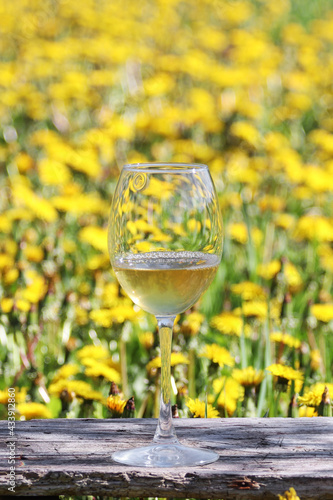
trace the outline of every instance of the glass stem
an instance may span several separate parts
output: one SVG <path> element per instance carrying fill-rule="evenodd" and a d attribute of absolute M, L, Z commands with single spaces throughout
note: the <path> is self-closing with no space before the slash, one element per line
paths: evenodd
<path fill-rule="evenodd" d="M 175 317 L 163 317 L 157 316 L 160 342 L 161 358 L 161 382 L 160 410 L 158 423 L 154 438 L 154 442 L 161 444 L 165 444 L 178 443 L 178 441 L 173 427 L 171 405 L 171 355 L 172 333 Z"/>

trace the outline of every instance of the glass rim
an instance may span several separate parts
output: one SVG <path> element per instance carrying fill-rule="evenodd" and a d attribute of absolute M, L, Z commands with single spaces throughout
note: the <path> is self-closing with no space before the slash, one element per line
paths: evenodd
<path fill-rule="evenodd" d="M 137 163 L 127 164 L 123 165 L 122 169 L 128 171 L 138 171 L 148 173 L 161 173 L 159 172 L 168 173 L 175 173 L 179 172 L 183 173 L 187 171 L 208 170 L 208 166 L 205 164 L 196 163 L 168 162 L 149 162 L 145 163 Z"/>

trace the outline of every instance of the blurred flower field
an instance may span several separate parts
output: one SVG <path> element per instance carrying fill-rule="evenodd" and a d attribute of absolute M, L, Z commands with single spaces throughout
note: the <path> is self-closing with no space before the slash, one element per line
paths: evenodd
<path fill-rule="evenodd" d="M 0 418 L 7 418 L 8 387 L 16 387 L 17 419 L 66 417 L 150 417 L 158 415 L 160 361 L 155 319 L 134 306 L 122 292 L 112 272 L 107 251 L 106 228 L 112 195 L 122 164 L 130 162 L 161 161 L 208 163 L 218 191 L 225 227 L 224 255 L 214 283 L 194 308 L 177 318 L 172 355 L 173 397 L 180 417 L 235 417 L 254 416 L 311 417 L 332 415 L 333 379 L 333 87 L 333 2 L 309 1 L 307 10 L 299 1 L 239 0 L 228 1 L 208 0 L 171 0 L 137 1 L 100 1 L 0 0 L 0 118 Z M 148 228 L 137 228 L 149 243 L 154 235 Z"/>

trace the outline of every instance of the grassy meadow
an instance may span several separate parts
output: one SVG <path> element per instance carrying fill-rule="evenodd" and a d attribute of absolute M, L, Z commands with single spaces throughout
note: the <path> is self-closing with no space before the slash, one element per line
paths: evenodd
<path fill-rule="evenodd" d="M 333 379 L 333 87 L 333 1 L 256 0 L 160 0 L 126 1 L 87 0 L 83 2 L 43 0 L 0 0 L 0 418 L 7 419 L 8 388 L 15 388 L 17 418 L 129 417 L 153 417 L 158 414 L 160 357 L 155 319 L 132 304 L 120 288 L 111 269 L 107 249 L 107 223 L 112 195 L 123 163 L 161 161 L 207 163 L 219 195 L 224 224 L 224 250 L 221 264 L 212 286 L 192 309 L 176 318 L 172 353 L 173 401 L 180 417 L 316 417 L 332 415 Z M 144 238 L 149 242 L 154 234 L 147 229 Z"/>

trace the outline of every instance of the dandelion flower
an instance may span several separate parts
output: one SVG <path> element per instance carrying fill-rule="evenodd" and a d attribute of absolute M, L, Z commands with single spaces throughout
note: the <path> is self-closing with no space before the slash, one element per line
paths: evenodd
<path fill-rule="evenodd" d="M 294 488 L 291 487 L 289 490 L 284 493 L 284 495 L 278 495 L 279 499 L 280 500 L 300 500 L 300 498 L 298 497 L 296 492 Z"/>
<path fill-rule="evenodd" d="M 198 312 L 193 312 L 184 317 L 186 318 L 184 320 L 182 323 L 181 328 L 182 333 L 186 335 L 195 335 L 199 333 L 200 329 L 201 326 L 205 318 L 204 315 Z"/>
<path fill-rule="evenodd" d="M 52 418 L 52 415 L 49 409 L 44 405 L 40 403 L 30 402 L 27 403 L 22 403 L 17 405 L 16 408 L 21 417 L 21 420 L 23 416 L 26 420 L 37 418 Z"/>
<path fill-rule="evenodd" d="M 205 418 L 205 412 L 206 406 L 205 402 L 201 401 L 197 398 L 195 400 L 190 398 L 188 398 L 186 404 L 186 405 L 189 409 L 194 419 L 195 418 Z M 217 418 L 219 417 L 219 413 L 209 402 L 207 405 L 207 418 Z"/>
<path fill-rule="evenodd" d="M 106 403 L 108 408 L 111 413 L 113 418 L 115 418 L 119 417 L 123 414 L 125 406 L 126 406 L 126 400 L 122 400 L 120 396 L 118 395 L 111 395 L 107 398 Z"/>
<path fill-rule="evenodd" d="M 231 292 L 237 295 L 240 295 L 243 300 L 266 299 L 266 293 L 263 288 L 259 285 L 248 281 L 245 281 L 231 286 Z"/>
<path fill-rule="evenodd" d="M 311 313 L 316 319 L 325 323 L 327 323 L 333 320 L 333 303 L 328 303 L 324 304 L 315 304 L 311 306 L 310 311 Z"/>
<path fill-rule="evenodd" d="M 255 300 L 253 301 L 244 302 L 241 308 L 237 308 L 232 311 L 236 314 L 242 315 L 242 314 L 246 317 L 253 317 L 257 318 L 262 321 L 267 318 L 268 312 L 268 308 L 267 303 L 268 302 L 264 301 Z"/>
<path fill-rule="evenodd" d="M 81 398 L 88 400 L 104 401 L 104 396 L 100 392 L 96 391 L 86 382 L 79 380 L 71 380 L 61 379 L 56 382 L 51 384 L 48 389 L 50 394 L 60 397 L 61 393 L 65 390 L 70 394 L 74 394 L 76 397 Z"/>
<path fill-rule="evenodd" d="M 322 242 L 329 242 L 333 241 L 333 223 L 327 218 L 322 216 L 306 215 L 299 218 L 293 235 L 296 240 L 306 240 Z"/>
<path fill-rule="evenodd" d="M 76 355 L 80 360 L 84 358 L 89 358 L 98 360 L 103 359 L 109 357 L 109 353 L 107 349 L 101 345 L 86 345 L 78 351 L 77 351 Z"/>
<path fill-rule="evenodd" d="M 118 384 L 119 383 L 121 379 L 119 374 L 114 368 L 110 367 L 105 364 L 100 362 L 96 362 L 96 363 L 90 366 L 86 367 L 85 371 L 85 375 L 92 377 L 102 377 L 110 381 L 111 382 L 113 381 Z"/>
<path fill-rule="evenodd" d="M 107 254 L 108 250 L 107 243 L 107 230 L 100 227 L 92 226 L 88 226 L 84 228 L 79 232 L 79 240 L 90 245 L 106 254 Z"/>
<path fill-rule="evenodd" d="M 266 280 L 270 280 L 274 278 L 279 272 L 281 269 L 281 262 L 278 260 L 273 260 L 273 261 L 263 264 L 258 265 L 257 270 L 257 274 L 261 277 Z"/>
<path fill-rule="evenodd" d="M 248 233 L 247 226 L 243 223 L 233 223 L 228 225 L 227 230 L 227 231 L 231 238 L 239 243 L 244 245 L 247 243 L 248 239 Z"/>
<path fill-rule="evenodd" d="M 298 396 L 298 404 L 301 406 L 305 406 L 317 408 L 320 404 L 325 390 L 327 390 L 330 395 L 333 395 L 333 383 L 326 383 L 320 382 L 311 386 L 310 388 L 306 388 L 303 396 Z"/>
<path fill-rule="evenodd" d="M 287 261 L 284 265 L 283 270 L 286 280 L 287 286 L 288 284 L 288 289 L 291 293 L 295 293 L 299 291 L 302 287 L 303 283 L 301 276 L 296 267 L 292 263 L 288 262 Z"/>
<path fill-rule="evenodd" d="M 8 297 L 5 297 L 0 300 L 0 310 L 4 313 L 8 313 L 12 311 L 14 303 L 14 301 L 12 298 Z"/>
<path fill-rule="evenodd" d="M 250 329 L 249 325 L 244 325 L 244 320 L 233 312 L 223 312 L 218 315 L 213 317 L 210 323 L 211 327 L 216 329 L 222 333 L 228 335 L 234 335 L 240 337 L 244 328 L 244 335 L 248 337 L 250 333 Z"/>
<path fill-rule="evenodd" d="M 319 349 L 315 349 L 310 351 L 310 365 L 312 370 L 318 370 L 320 366 L 321 362 L 321 357 Z"/>
<path fill-rule="evenodd" d="M 273 342 L 279 343 L 289 346 L 287 347 L 298 349 L 301 345 L 301 341 L 286 333 L 278 332 L 272 332 L 270 335 L 270 340 Z"/>
<path fill-rule="evenodd" d="M 219 407 L 222 407 L 227 412 L 229 416 L 232 416 L 236 410 L 238 401 L 242 401 L 244 397 L 245 390 L 238 381 L 231 377 L 221 377 L 213 381 L 213 388 L 214 392 L 218 397 L 217 403 Z"/>
<path fill-rule="evenodd" d="M 99 326 L 101 326 L 105 328 L 109 328 L 113 323 L 113 315 L 110 309 L 106 309 L 102 308 L 104 309 L 97 309 L 90 312 L 89 317 Z"/>
<path fill-rule="evenodd" d="M 141 345 L 147 350 L 151 349 L 153 347 L 154 343 L 154 336 L 153 332 L 147 331 L 145 332 L 141 332 L 139 335 L 139 340 Z"/>
<path fill-rule="evenodd" d="M 16 404 L 24 402 L 26 398 L 27 394 L 27 388 L 23 388 L 19 390 L 16 386 L 15 391 L 15 396 L 10 395 L 14 393 L 10 392 L 9 394 L 8 389 L 2 390 L 0 390 L 0 404 L 8 404 L 8 399 L 11 398 L 15 397 L 15 400 Z"/>
<path fill-rule="evenodd" d="M 265 369 L 273 374 L 273 375 L 278 377 L 278 383 L 284 384 L 285 382 L 286 384 L 290 381 L 295 381 L 299 380 L 302 381 L 304 377 L 303 373 L 290 367 L 280 364 L 272 364 Z"/>
<path fill-rule="evenodd" d="M 27 245 L 23 250 L 23 254 L 28 261 L 37 263 L 42 261 L 44 257 L 44 252 L 42 248 L 38 246 L 32 245 Z"/>
<path fill-rule="evenodd" d="M 55 374 L 52 380 L 53 383 L 56 382 L 61 379 L 68 379 L 73 376 L 77 374 L 80 370 L 79 366 L 72 364 L 69 363 L 62 366 Z"/>
<path fill-rule="evenodd" d="M 256 386 L 260 384 L 264 378 L 264 372 L 261 370 L 257 370 L 251 366 L 243 369 L 234 369 L 232 372 L 232 376 L 238 383 L 244 387 L 251 387 Z"/>
<path fill-rule="evenodd" d="M 222 347 L 214 343 L 210 345 L 205 345 L 204 350 L 200 355 L 200 357 L 205 357 L 222 367 L 225 365 L 229 366 L 233 366 L 235 362 L 234 359 L 226 348 Z"/>

